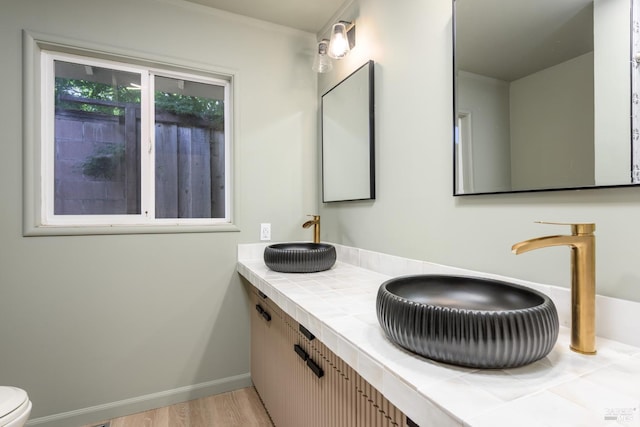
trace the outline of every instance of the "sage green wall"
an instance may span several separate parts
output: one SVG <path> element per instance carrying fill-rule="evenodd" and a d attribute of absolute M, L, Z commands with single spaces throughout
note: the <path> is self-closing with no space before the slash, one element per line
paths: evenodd
<path fill-rule="evenodd" d="M 509 91 L 510 99 L 511 182 L 514 189 L 577 187 L 595 184 L 594 173 L 594 84 L 593 68 L 594 60 L 593 51 L 579 56 L 511 82 Z"/>
<path fill-rule="evenodd" d="M 258 241 L 260 222 L 271 222 L 274 240 L 301 240 L 309 234 L 299 226 L 317 206 L 316 131 L 316 77 L 310 68 L 316 40 L 313 35 L 172 0 L 0 0 L 0 79 L 3 83 L 0 111 L 0 330 L 0 385 L 14 385 L 26 389 L 33 402 L 33 419 L 127 399 L 249 374 L 248 307 L 245 292 L 235 270 L 237 243 Z M 22 29 L 119 49 L 130 49 L 134 55 L 162 57 L 234 70 L 238 78 L 235 191 L 237 232 L 215 233 L 54 237 L 22 237 L 22 55 Z"/>
<path fill-rule="evenodd" d="M 509 102 L 509 95 L 510 85 L 506 81 L 471 73 L 458 71 L 458 110 L 469 114 L 470 132 L 473 141 L 466 141 L 462 131 L 460 144 L 463 158 L 467 159 L 465 175 L 470 175 L 462 179 L 468 184 L 464 190 L 458 192 L 492 192 L 511 189 L 510 107 Z"/>
<path fill-rule="evenodd" d="M 631 118 L 629 105 L 631 88 L 629 65 L 630 39 L 629 24 L 630 2 L 626 0 L 594 0 L 594 69 L 595 81 L 594 96 L 598 101 L 595 105 L 595 174 L 596 182 L 606 184 L 621 182 L 629 178 L 629 173 L 618 166 L 631 164 L 631 150 L 626 146 L 616 142 L 631 139 Z"/>
<path fill-rule="evenodd" d="M 376 61 L 376 167 L 377 199 L 373 201 L 326 204 L 322 205 L 322 239 L 396 255 L 501 274 L 554 285 L 569 286 L 569 249 L 560 247 L 541 250 L 517 256 L 510 253 L 512 243 L 532 237 L 568 232 L 568 228 L 534 224 L 535 220 L 576 221 L 594 221 L 597 225 L 597 292 L 640 302 L 640 273 L 638 269 L 640 230 L 636 223 L 640 215 L 640 188 L 550 192 L 457 197 L 452 197 L 452 3 L 446 0 L 387 2 L 376 0 L 357 0 L 340 18 L 356 18 L 358 44 L 348 59 L 339 62 L 331 73 L 319 77 L 319 95 L 369 58 Z"/>

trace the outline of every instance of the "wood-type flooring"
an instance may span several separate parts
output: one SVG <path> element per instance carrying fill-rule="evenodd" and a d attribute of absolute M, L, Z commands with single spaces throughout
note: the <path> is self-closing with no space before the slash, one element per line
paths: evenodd
<path fill-rule="evenodd" d="M 274 427 L 262 403 L 253 387 L 246 388 L 160 408 L 102 422 L 109 423 L 109 427 Z M 93 427 L 102 423 L 93 423 L 83 427 Z"/>

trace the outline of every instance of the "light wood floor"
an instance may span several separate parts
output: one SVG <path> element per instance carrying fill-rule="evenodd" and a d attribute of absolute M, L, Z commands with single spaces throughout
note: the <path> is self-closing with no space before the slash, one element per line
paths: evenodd
<path fill-rule="evenodd" d="M 243 389 L 190 401 L 110 420 L 110 427 L 241 427 L 274 427 L 254 388 L 250 387 Z M 83 427 L 92 427 L 101 423 L 94 423 Z"/>

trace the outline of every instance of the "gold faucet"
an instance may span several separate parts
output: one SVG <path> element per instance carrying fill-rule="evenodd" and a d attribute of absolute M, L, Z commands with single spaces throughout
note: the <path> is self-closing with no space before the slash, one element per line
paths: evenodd
<path fill-rule="evenodd" d="M 313 242 L 316 243 L 320 243 L 320 216 L 318 215 L 306 215 L 312 217 L 313 217 L 313 219 L 305 222 L 302 226 L 304 228 L 308 228 L 313 225 L 314 227 L 314 237 Z"/>
<path fill-rule="evenodd" d="M 572 274 L 571 297 L 571 349 L 576 352 L 591 355 L 596 354 L 595 337 L 595 224 L 591 223 L 573 224 L 546 222 L 539 222 L 543 224 L 571 225 L 572 235 L 558 235 L 535 238 L 517 243 L 512 246 L 512 253 L 518 254 L 532 250 L 552 246 L 568 245 L 571 249 L 571 268 Z"/>

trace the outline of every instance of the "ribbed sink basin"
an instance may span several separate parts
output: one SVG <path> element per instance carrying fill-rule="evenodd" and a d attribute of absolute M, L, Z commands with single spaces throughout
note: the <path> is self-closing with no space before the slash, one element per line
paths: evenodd
<path fill-rule="evenodd" d="M 280 272 L 291 273 L 309 273 L 322 271 L 330 269 L 334 264 L 336 260 L 336 252 L 335 247 L 329 244 L 321 243 L 310 243 L 302 242 L 300 243 L 283 243 L 271 245 L 265 248 L 264 255 L 265 264 L 272 270 Z"/>
<path fill-rule="evenodd" d="M 544 357 L 550 352 L 558 337 L 559 325 L 557 311 L 550 298 L 539 292 L 519 285 L 489 279 L 440 275 L 418 275 L 394 278 L 383 283 L 379 288 L 376 303 L 378 321 L 389 339 L 408 350 L 431 359 L 452 364 L 477 368 L 507 368 L 525 365 Z"/>

